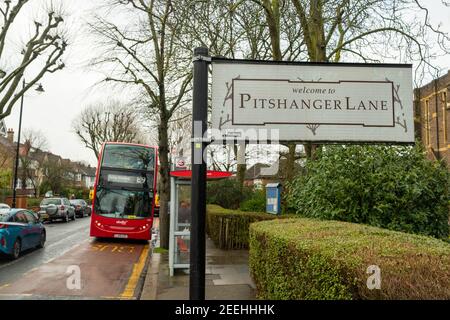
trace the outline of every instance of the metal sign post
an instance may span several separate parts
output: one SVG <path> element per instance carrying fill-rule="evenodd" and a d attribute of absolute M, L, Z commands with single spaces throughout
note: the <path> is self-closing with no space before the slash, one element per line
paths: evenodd
<path fill-rule="evenodd" d="M 194 49 L 193 99 L 192 150 L 191 157 L 192 168 L 191 219 L 190 267 L 190 281 L 189 292 L 191 300 L 205 300 L 205 256 L 206 252 L 205 235 L 206 205 L 206 161 L 203 157 L 206 142 L 203 137 L 207 127 L 207 108 L 208 86 L 208 66 L 210 59 L 207 48 L 200 47 Z"/>

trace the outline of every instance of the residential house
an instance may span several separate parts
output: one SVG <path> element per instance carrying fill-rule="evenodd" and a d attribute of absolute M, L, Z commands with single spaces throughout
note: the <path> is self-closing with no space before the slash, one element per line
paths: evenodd
<path fill-rule="evenodd" d="M 268 183 L 283 182 L 286 178 L 286 169 L 287 159 L 282 159 L 275 162 L 270 165 L 269 164 L 257 163 L 248 169 L 245 174 L 244 185 L 248 186 L 252 186 L 257 189 L 261 189 L 265 187 Z M 294 170 L 297 172 L 301 171 L 302 165 L 296 161 L 294 165 Z"/>
<path fill-rule="evenodd" d="M 15 156 L 14 155 L 15 145 L 13 141 L 13 137 L 14 133 L 11 129 L 9 129 L 6 136 L 4 135 L 0 135 L 0 169 L 12 169 L 14 164 L 14 160 Z"/>
<path fill-rule="evenodd" d="M 261 163 L 256 163 L 246 170 L 245 175 L 244 181 L 244 185 L 257 188 L 255 189 L 260 189 L 268 183 L 272 182 L 272 181 L 277 178 L 273 175 L 266 173 L 270 165 Z"/>
<path fill-rule="evenodd" d="M 60 176 L 64 181 L 74 187 L 79 187 L 88 189 L 93 187 L 95 179 L 95 169 L 89 165 L 78 162 L 74 162 L 69 159 L 64 159 L 58 155 L 32 147 L 29 141 L 19 144 L 19 155 L 24 160 L 19 162 L 16 187 L 18 195 L 32 195 L 39 196 L 39 187 L 46 178 L 51 174 Z M 1 160 L 2 150 L 8 150 L 8 161 L 4 161 L 3 167 L 14 169 L 16 144 L 14 142 L 14 132 L 10 129 L 7 133 L 7 138 L 0 136 L 0 169 L 2 164 Z M 49 172 L 56 167 L 59 169 L 54 172 Z M 13 180 L 9 185 L 13 186 Z"/>
<path fill-rule="evenodd" d="M 96 168 L 94 168 L 89 165 L 79 162 L 74 162 L 70 165 L 72 165 L 72 172 L 71 172 L 74 180 L 74 184 L 76 187 L 80 187 L 84 188 L 89 189 L 93 188 L 95 182 L 96 172 Z"/>

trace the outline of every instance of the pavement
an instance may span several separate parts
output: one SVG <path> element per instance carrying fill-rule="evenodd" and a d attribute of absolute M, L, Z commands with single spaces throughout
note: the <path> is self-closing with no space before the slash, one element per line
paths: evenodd
<path fill-rule="evenodd" d="M 222 250 L 217 248 L 209 237 L 206 241 L 206 255 L 205 292 L 206 300 L 256 300 L 256 292 L 254 283 L 250 277 L 248 265 L 248 250 Z M 189 300 L 189 270 L 175 269 L 175 273 L 173 277 L 170 276 L 169 271 L 168 252 L 164 253 L 153 253 L 151 257 L 145 280 L 140 298 L 142 300 Z"/>

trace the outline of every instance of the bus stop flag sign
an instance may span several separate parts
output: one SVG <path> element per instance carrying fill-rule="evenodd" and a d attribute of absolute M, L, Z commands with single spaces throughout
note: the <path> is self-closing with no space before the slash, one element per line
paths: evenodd
<path fill-rule="evenodd" d="M 248 132 L 260 129 L 278 129 L 280 141 L 343 142 L 369 142 L 414 143 L 414 133 L 412 93 L 412 65 L 405 64 L 292 63 L 219 59 L 213 58 L 212 63 L 212 124 L 215 131 L 221 137 L 213 136 L 214 140 L 232 137 L 236 139 L 248 140 Z"/>

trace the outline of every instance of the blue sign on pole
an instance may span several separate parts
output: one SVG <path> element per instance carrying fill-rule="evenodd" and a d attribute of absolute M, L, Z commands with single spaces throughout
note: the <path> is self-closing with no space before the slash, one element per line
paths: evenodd
<path fill-rule="evenodd" d="M 276 214 L 280 214 L 281 212 L 281 184 L 279 183 L 270 183 L 266 185 L 266 211 L 267 213 Z"/>

